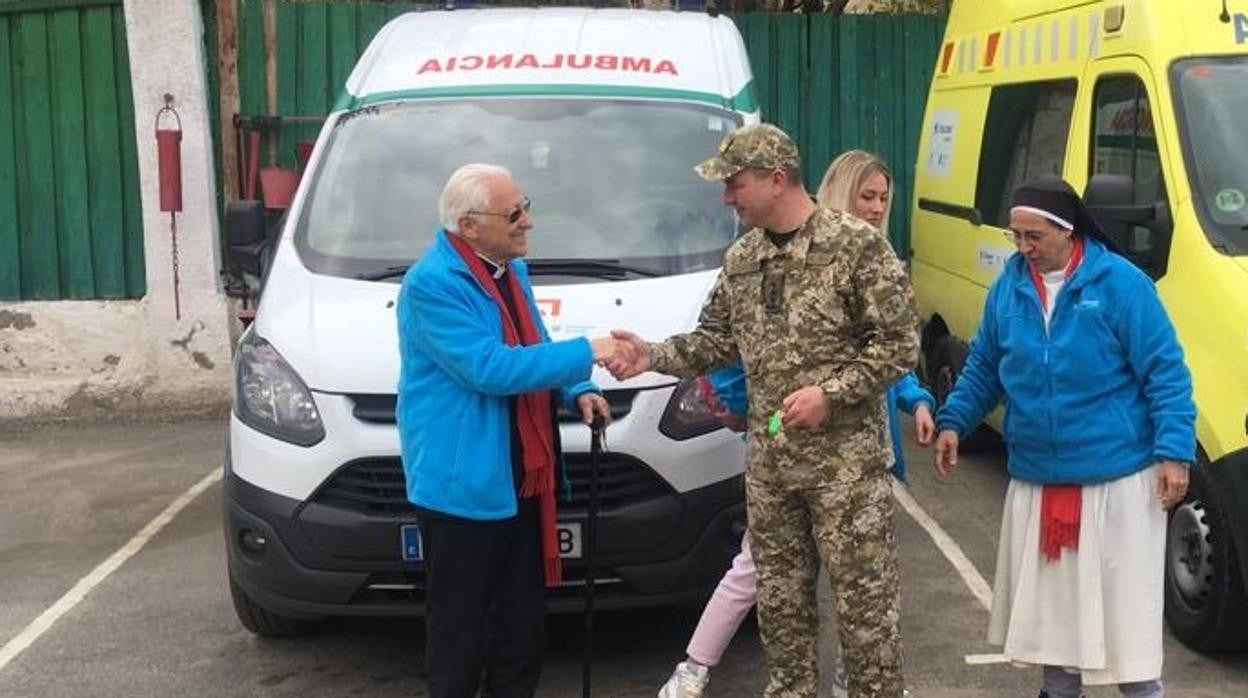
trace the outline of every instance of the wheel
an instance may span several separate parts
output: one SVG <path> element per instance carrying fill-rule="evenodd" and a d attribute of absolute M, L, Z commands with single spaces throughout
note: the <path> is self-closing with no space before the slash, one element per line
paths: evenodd
<path fill-rule="evenodd" d="M 1237 555 L 1227 530 L 1221 500 L 1216 496 L 1212 482 L 1202 464 L 1192 468 L 1188 493 L 1184 501 L 1173 510 L 1169 516 L 1165 566 L 1165 616 L 1174 635 L 1188 647 L 1201 652 L 1248 648 L 1248 601 L 1240 575 Z"/>
<path fill-rule="evenodd" d="M 272 612 L 261 606 L 248 596 L 244 590 L 230 577 L 229 582 L 230 592 L 234 608 L 241 623 L 246 629 L 257 635 L 264 637 L 290 637 L 308 634 L 315 626 L 315 622 L 296 618 Z"/>
<path fill-rule="evenodd" d="M 931 357 L 926 366 L 925 377 L 936 401 L 937 408 L 944 405 L 954 386 L 966 360 L 967 350 L 965 346 L 951 335 L 946 335 L 936 340 Z M 1000 441 L 998 435 L 985 425 L 980 424 L 969 434 L 959 440 L 959 449 L 968 452 L 982 451 L 992 447 Z"/>

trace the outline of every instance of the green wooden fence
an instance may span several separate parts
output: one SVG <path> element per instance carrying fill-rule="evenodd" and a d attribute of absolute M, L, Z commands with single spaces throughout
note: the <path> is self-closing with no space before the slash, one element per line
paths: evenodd
<path fill-rule="evenodd" d="M 750 55 L 763 117 L 785 128 L 796 139 L 803 153 L 808 187 L 816 188 L 830 159 L 847 148 L 864 148 L 878 153 L 890 164 L 896 178 L 890 238 L 904 257 L 909 251 L 909 213 L 913 170 L 925 99 L 945 20 L 944 16 L 908 15 L 839 16 L 753 13 L 733 17 L 744 37 Z M 277 115 L 318 115 L 329 111 L 355 61 L 382 24 L 400 13 L 429 8 L 431 3 L 291 1 L 276 4 Z M 262 0 L 239 0 L 239 86 L 241 111 L 247 115 L 267 114 Z M 315 126 L 284 128 L 277 158 L 286 167 L 293 163 L 296 140 L 315 137 Z"/>
<path fill-rule="evenodd" d="M 427 2 L 383 2 L 365 0 L 357 2 L 293 0 L 276 3 L 276 52 L 277 56 L 276 115 L 325 115 L 339 95 L 351 68 L 378 30 L 389 20 L 406 12 L 427 10 L 437 6 Z M 263 0 L 238 0 L 238 69 L 240 110 L 245 115 L 268 114 Z M 279 164 L 288 167 L 294 165 L 296 141 L 315 138 L 318 129 L 314 124 L 282 129 L 280 145 L 277 150 Z"/>
<path fill-rule="evenodd" d="M 32 0 L 0 3 L 0 300 L 75 299 L 141 297 L 145 291 L 145 272 L 132 95 L 121 0 Z"/>
<path fill-rule="evenodd" d="M 911 15 L 807 15 L 752 13 L 733 17 L 748 47 L 763 118 L 782 127 L 796 140 L 804 159 L 806 183 L 813 193 L 830 161 L 845 149 L 860 148 L 880 154 L 894 173 L 890 233 L 892 243 L 902 257 L 909 257 L 909 227 L 914 168 L 927 91 L 944 28 L 945 16 Z"/>

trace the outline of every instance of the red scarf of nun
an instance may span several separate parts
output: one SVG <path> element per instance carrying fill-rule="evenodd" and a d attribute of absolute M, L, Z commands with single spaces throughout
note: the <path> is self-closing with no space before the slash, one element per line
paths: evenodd
<path fill-rule="evenodd" d="M 1046 559 L 1053 562 L 1059 559 L 1063 548 L 1078 549 L 1081 512 L 1081 485 L 1052 484 L 1042 486 L 1040 548 Z M 1068 279 L 1082 261 L 1084 248 L 1082 238 L 1077 234 L 1072 236 L 1073 250 L 1069 261 L 1064 270 L 1064 278 Z M 1047 291 L 1042 276 L 1029 262 L 1030 277 L 1038 293 L 1042 309 L 1047 308 Z"/>

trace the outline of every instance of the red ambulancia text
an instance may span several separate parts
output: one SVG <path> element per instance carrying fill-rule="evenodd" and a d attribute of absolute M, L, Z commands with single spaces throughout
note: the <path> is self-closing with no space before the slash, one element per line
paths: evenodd
<path fill-rule="evenodd" d="M 512 70 L 533 69 L 618 71 L 678 75 L 677 68 L 671 60 L 629 56 L 582 54 L 556 54 L 539 58 L 535 53 L 517 54 L 466 55 L 454 57 L 427 59 L 418 69 L 417 74 L 483 70 Z"/>

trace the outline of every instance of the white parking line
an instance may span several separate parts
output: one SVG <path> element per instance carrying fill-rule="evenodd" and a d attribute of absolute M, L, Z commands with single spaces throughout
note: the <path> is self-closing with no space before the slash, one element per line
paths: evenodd
<path fill-rule="evenodd" d="M 893 494 L 905 511 L 926 531 L 942 554 L 946 557 L 962 578 L 967 587 L 985 609 L 990 609 L 992 595 L 991 588 L 959 546 L 930 515 L 926 513 L 902 484 L 893 480 Z"/>
<path fill-rule="evenodd" d="M 182 494 L 146 525 L 132 538 L 89 573 L 78 581 L 74 586 L 0 649 L 0 671 L 4 668 L 81 601 L 91 591 L 138 551 L 201 493 L 220 480 L 222 476 L 222 469 L 218 467 Z"/>
<path fill-rule="evenodd" d="M 1011 661 L 1002 654 L 973 654 L 964 656 L 965 662 L 969 665 L 981 665 L 1007 663 Z"/>
<path fill-rule="evenodd" d="M 894 496 L 904 509 L 929 535 L 937 547 L 959 574 L 970 591 L 985 610 L 990 610 L 992 595 L 991 588 L 953 538 L 923 509 L 902 484 L 895 480 L 892 483 Z M 1005 663 L 1009 661 L 1003 654 L 970 654 L 963 658 L 968 665 L 979 665 Z"/>

